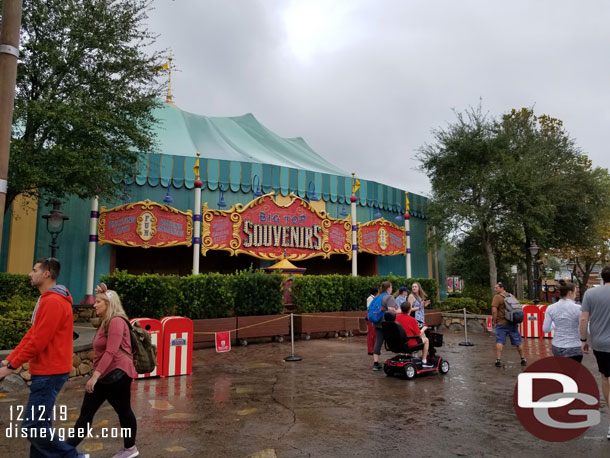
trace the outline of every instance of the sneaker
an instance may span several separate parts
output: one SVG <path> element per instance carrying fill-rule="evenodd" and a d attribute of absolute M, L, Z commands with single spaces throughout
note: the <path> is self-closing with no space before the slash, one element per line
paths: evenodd
<path fill-rule="evenodd" d="M 527 366 L 527 362 L 525 358 L 521 358 L 521 365 L 523 366 Z"/>
<path fill-rule="evenodd" d="M 429 362 L 422 362 L 422 368 L 432 368 L 435 366 Z"/>
<path fill-rule="evenodd" d="M 373 371 L 377 371 L 381 370 L 381 365 L 377 362 L 375 362 L 373 366 Z"/>
<path fill-rule="evenodd" d="M 79 454 L 81 453 L 77 454 L 77 458 L 90 458 L 90 455 L 88 454 Z"/>
<path fill-rule="evenodd" d="M 607 434 L 607 439 L 609 439 L 610 441 L 610 427 Z"/>
<path fill-rule="evenodd" d="M 139 452 L 135 446 L 133 449 L 129 449 L 123 448 L 116 454 L 111 458 L 131 458 L 139 456 Z"/>
<path fill-rule="evenodd" d="M 502 367 L 502 363 L 500 359 L 497 359 L 495 363 L 495 366 L 498 367 Z"/>

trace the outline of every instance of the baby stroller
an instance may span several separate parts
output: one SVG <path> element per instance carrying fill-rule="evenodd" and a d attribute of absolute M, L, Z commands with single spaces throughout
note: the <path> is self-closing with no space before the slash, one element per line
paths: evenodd
<path fill-rule="evenodd" d="M 432 366 L 424 368 L 422 362 L 422 358 L 410 356 L 412 353 L 423 349 L 424 345 L 419 336 L 406 336 L 405 332 L 401 325 L 395 321 L 395 314 L 386 311 L 382 325 L 386 351 L 387 350 L 398 354 L 394 357 L 385 361 L 384 368 L 384 372 L 389 376 L 396 374 L 401 375 L 408 379 L 412 379 L 417 375 L 424 373 L 436 371 L 446 375 L 450 368 L 449 362 L 436 354 L 435 347 L 442 346 L 442 334 L 425 331 L 429 341 L 429 350 L 427 358 L 428 364 Z M 409 339 L 414 339 L 418 341 L 417 345 L 411 346 L 406 345 Z"/>

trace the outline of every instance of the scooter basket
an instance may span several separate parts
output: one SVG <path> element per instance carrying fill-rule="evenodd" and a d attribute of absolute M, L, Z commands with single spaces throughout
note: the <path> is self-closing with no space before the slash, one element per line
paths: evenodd
<path fill-rule="evenodd" d="M 443 334 L 438 333 L 434 332 L 431 332 L 430 336 L 431 336 L 432 345 L 435 347 L 442 347 L 443 345 Z"/>

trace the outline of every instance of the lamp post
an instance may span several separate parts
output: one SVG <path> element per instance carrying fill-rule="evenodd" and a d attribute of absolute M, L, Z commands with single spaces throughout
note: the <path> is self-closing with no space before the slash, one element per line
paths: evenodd
<path fill-rule="evenodd" d="M 536 244 L 535 240 L 532 239 L 530 245 L 529 250 L 532 256 L 533 264 L 533 284 L 534 304 L 538 306 L 539 300 L 537 292 L 538 270 L 538 265 L 536 261 L 536 256 L 539 252 L 539 248 Z"/>
<path fill-rule="evenodd" d="M 64 215 L 63 214 L 60 209 L 60 201 L 55 201 L 51 210 L 47 215 L 43 215 L 42 218 L 46 220 L 47 230 L 51 236 L 51 244 L 49 245 L 51 249 L 51 257 L 55 258 L 59 247 L 57 244 L 57 237 L 62 231 L 64 227 L 64 222 L 70 218 Z"/>

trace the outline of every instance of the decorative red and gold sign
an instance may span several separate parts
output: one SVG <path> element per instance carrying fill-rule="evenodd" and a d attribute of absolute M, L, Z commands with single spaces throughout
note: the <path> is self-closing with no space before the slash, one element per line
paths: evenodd
<path fill-rule="evenodd" d="M 146 200 L 139 202 L 131 203 L 108 209 L 101 207 L 99 216 L 98 235 L 98 243 L 134 247 L 167 247 L 179 245 L 191 246 L 193 226 L 191 211 L 183 212 L 171 207 Z"/>
<path fill-rule="evenodd" d="M 404 228 L 396 225 L 387 220 L 381 218 L 366 223 L 360 224 L 357 237 L 359 249 L 359 252 L 369 253 L 379 255 L 398 255 L 405 254 L 406 248 L 406 236 Z"/>
<path fill-rule="evenodd" d="M 233 255 L 243 253 L 269 260 L 282 258 L 285 252 L 288 260 L 301 260 L 319 256 L 326 258 L 333 254 L 345 254 L 351 260 L 351 219 L 334 219 L 323 211 L 316 210 L 305 200 L 291 194 L 289 203 L 278 204 L 274 198 L 275 193 L 271 192 L 252 201 L 246 205 L 238 204 L 225 211 L 209 209 L 206 202 L 202 209 L 202 255 L 211 250 L 227 250 Z"/>

